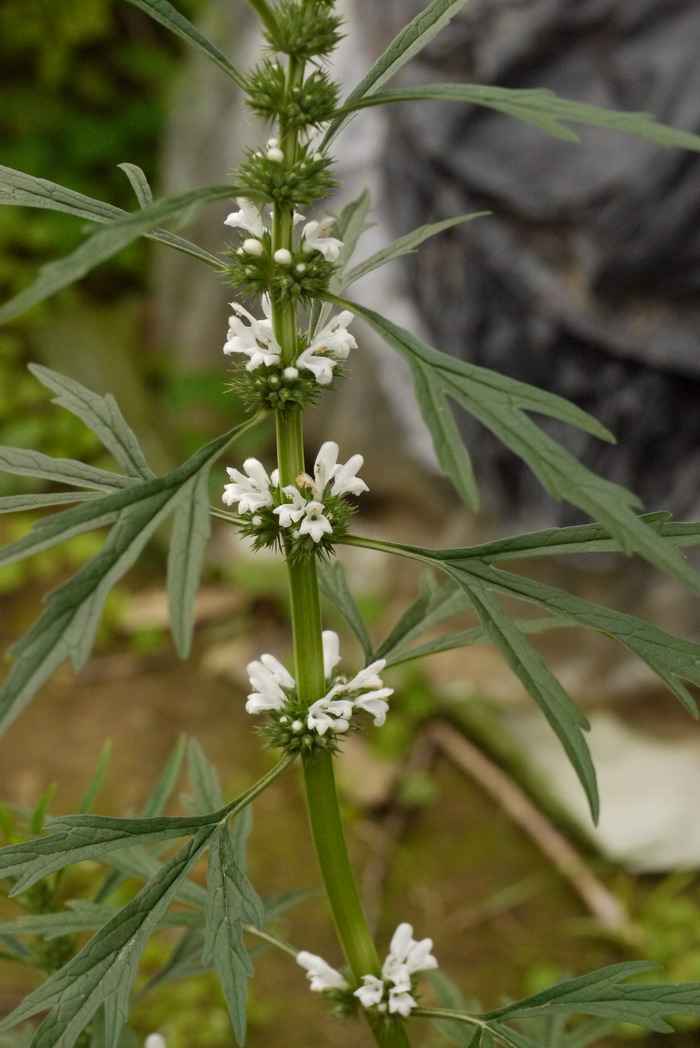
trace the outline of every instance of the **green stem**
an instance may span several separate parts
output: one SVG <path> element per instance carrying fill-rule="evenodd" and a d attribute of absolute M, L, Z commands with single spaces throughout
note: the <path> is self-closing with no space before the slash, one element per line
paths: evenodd
<path fill-rule="evenodd" d="M 331 753 L 324 749 L 304 754 L 303 762 L 307 802 L 311 832 L 329 904 L 342 948 L 355 981 L 359 984 L 364 974 L 380 975 L 380 965 L 362 906 L 347 850 L 338 802 Z M 326 693 L 323 653 L 320 597 L 315 558 L 287 559 L 295 664 L 295 674 L 298 696 L 307 707 Z M 281 486 L 292 485 L 305 470 L 301 413 L 295 410 L 277 411 L 276 422 L 278 463 Z M 275 335 L 282 350 L 282 362 L 286 366 L 294 363 L 298 352 L 296 312 L 293 305 L 272 300 L 272 316 Z M 390 1021 L 372 1010 L 365 1013 L 379 1048 L 410 1048 L 403 1022 Z M 293 206 L 276 203 L 273 215 L 273 250 L 293 250 Z M 280 130 L 280 145 L 286 159 L 294 160 L 298 147 L 297 133 L 282 126 Z M 287 92 L 303 80 L 303 62 L 290 57 L 287 72 Z"/>

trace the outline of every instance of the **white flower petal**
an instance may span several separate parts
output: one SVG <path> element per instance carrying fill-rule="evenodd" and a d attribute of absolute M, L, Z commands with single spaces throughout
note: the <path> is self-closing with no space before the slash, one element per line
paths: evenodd
<path fill-rule="evenodd" d="M 330 677 L 333 670 L 340 660 L 339 645 L 339 638 L 337 633 L 333 631 L 327 630 L 322 633 L 324 672 L 326 678 Z"/>
<path fill-rule="evenodd" d="M 353 995 L 359 999 L 363 1007 L 368 1008 L 377 1004 L 382 1000 L 384 993 L 384 981 L 373 975 L 364 975 L 362 978 L 364 985 L 355 990 Z"/>
<path fill-rule="evenodd" d="M 321 502 L 315 501 L 311 501 L 306 503 L 304 510 L 305 515 L 299 527 L 299 534 L 309 534 L 315 543 L 322 540 L 323 535 L 332 533 L 332 526 L 323 513 L 324 506 Z"/>
<path fill-rule="evenodd" d="M 237 198 L 237 202 L 239 206 L 240 210 L 232 213 L 224 220 L 224 224 L 234 227 L 243 229 L 251 233 L 256 237 L 262 236 L 265 231 L 265 227 L 260 210 L 254 203 L 244 198 Z"/>
<path fill-rule="evenodd" d="M 296 962 L 306 970 L 311 990 L 320 992 L 329 989 L 348 989 L 348 984 L 341 974 L 326 963 L 320 956 L 314 955 L 306 951 L 301 951 L 296 956 Z"/>
<path fill-rule="evenodd" d="M 337 261 L 343 248 L 343 242 L 328 235 L 333 225 L 333 219 L 325 218 L 320 221 L 311 221 L 304 226 L 301 233 L 301 247 L 306 252 L 319 251 L 327 261 L 333 262 Z"/>

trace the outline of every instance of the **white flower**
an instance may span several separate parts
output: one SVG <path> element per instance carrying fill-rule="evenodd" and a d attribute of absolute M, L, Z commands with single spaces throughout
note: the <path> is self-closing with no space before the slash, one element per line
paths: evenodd
<path fill-rule="evenodd" d="M 246 712 L 253 714 L 266 710 L 282 708 L 287 698 L 286 690 L 296 687 L 294 679 L 280 662 L 273 656 L 269 654 L 263 654 L 260 659 L 252 662 L 247 666 L 247 670 L 251 685 L 254 690 L 248 697 L 246 703 Z"/>
<path fill-rule="evenodd" d="M 323 660 L 324 662 L 324 674 L 326 678 L 330 677 L 333 670 L 340 660 L 339 645 L 339 639 L 338 634 L 333 631 L 327 630 L 322 633 Z"/>
<path fill-rule="evenodd" d="M 367 695 L 354 698 L 353 703 L 354 708 L 363 710 L 372 716 L 375 726 L 382 726 L 385 722 L 388 709 L 388 705 L 386 698 L 393 693 L 393 689 L 386 688 L 381 690 Z"/>
<path fill-rule="evenodd" d="M 408 989 L 401 986 L 396 986 L 389 989 L 388 1009 L 391 1014 L 399 1014 L 405 1017 L 409 1015 L 413 1008 L 417 1007 L 417 1002 L 411 994 Z"/>
<path fill-rule="evenodd" d="M 286 528 L 298 522 L 304 514 L 307 506 L 307 500 L 295 486 L 289 485 L 282 489 L 283 493 L 292 501 L 289 503 L 285 503 L 275 508 L 273 512 L 278 516 L 280 526 Z"/>
<path fill-rule="evenodd" d="M 325 217 L 320 221 L 311 221 L 304 226 L 301 232 L 301 247 L 307 254 L 318 250 L 328 262 L 336 262 L 344 245 L 341 241 L 328 235 L 335 221 L 331 218 Z"/>
<path fill-rule="evenodd" d="M 299 527 L 299 534 L 309 534 L 314 542 L 318 543 L 322 539 L 323 535 L 332 533 L 332 526 L 323 512 L 325 507 L 321 502 L 313 500 L 306 502 L 304 509 L 304 516 Z"/>
<path fill-rule="evenodd" d="M 163 1036 L 158 1033 L 154 1033 L 147 1036 L 144 1042 L 144 1048 L 166 1048 L 166 1042 Z"/>
<path fill-rule="evenodd" d="M 224 220 L 224 224 L 234 227 L 241 228 L 252 234 L 256 238 L 262 236 L 266 229 L 260 210 L 254 203 L 244 198 L 240 197 L 235 199 L 241 210 L 232 213 Z"/>
<path fill-rule="evenodd" d="M 278 485 L 278 471 L 274 470 L 272 474 L 268 475 L 261 463 L 253 458 L 249 458 L 243 463 L 244 474 L 237 470 L 227 467 L 227 473 L 233 482 L 224 486 L 223 502 L 230 506 L 238 502 L 238 513 L 254 513 L 261 508 L 274 505 L 270 488 Z"/>
<path fill-rule="evenodd" d="M 292 256 L 289 250 L 282 248 L 275 251 L 273 257 L 276 263 L 283 266 L 290 266 L 292 261 Z"/>
<path fill-rule="evenodd" d="M 320 385 L 327 385 L 332 381 L 333 370 L 339 361 L 347 358 L 350 349 L 358 347 L 354 337 L 347 331 L 347 327 L 353 318 L 353 314 L 346 310 L 330 321 L 317 335 L 306 349 L 297 357 L 296 365 L 311 371 Z"/>
<path fill-rule="evenodd" d="M 324 735 L 329 729 L 337 733 L 342 733 L 348 729 L 353 707 L 353 703 L 347 699 L 331 700 L 325 697 L 316 701 L 309 707 L 307 717 L 307 726 L 310 730 L 314 730 L 320 735 Z"/>
<path fill-rule="evenodd" d="M 243 251 L 255 257 L 261 257 L 264 251 L 262 243 L 258 240 L 253 238 L 246 238 L 241 245 Z"/>
<path fill-rule="evenodd" d="M 266 319 L 259 320 L 238 303 L 230 303 L 236 315 L 229 317 L 228 339 L 224 346 L 224 354 L 242 353 L 249 358 L 246 366 L 246 370 L 252 370 L 262 364 L 278 364 L 281 357 L 281 348 L 275 338 L 270 313 L 269 300 L 263 295 L 262 304 Z"/>
<path fill-rule="evenodd" d="M 320 957 L 305 951 L 301 951 L 296 956 L 296 962 L 306 970 L 312 991 L 322 991 L 330 989 L 348 989 L 348 985 L 341 973 L 331 967 Z"/>
<path fill-rule="evenodd" d="M 359 455 L 352 456 L 346 464 L 338 464 L 337 459 L 339 448 L 336 442 L 326 441 L 320 448 L 314 463 L 314 477 L 311 485 L 314 493 L 319 500 L 323 499 L 327 486 L 331 484 L 330 494 L 340 496 L 347 493 L 358 495 L 368 490 L 366 483 L 356 476 L 356 472 L 363 465 L 363 458 Z"/>
<path fill-rule="evenodd" d="M 380 726 L 384 724 L 388 710 L 387 698 L 393 693 L 393 689 L 384 687 L 378 674 L 386 664 L 386 660 L 378 660 L 363 669 L 349 681 L 340 681 L 334 684 L 327 694 L 326 699 L 334 699 L 340 695 L 347 694 L 351 696 L 354 709 L 359 709 L 369 713 L 373 717 L 375 726 Z M 360 694 L 351 694 L 358 691 Z"/>
<path fill-rule="evenodd" d="M 384 981 L 375 976 L 367 974 L 362 977 L 364 985 L 354 991 L 354 996 L 358 997 L 363 1007 L 368 1008 L 380 1003 L 384 994 Z"/>
<path fill-rule="evenodd" d="M 437 968 L 439 963 L 431 953 L 432 945 L 432 940 L 428 938 L 418 941 L 413 939 L 413 927 L 407 923 L 403 923 L 398 926 L 390 943 L 390 951 L 382 968 L 382 976 L 398 984 L 405 979 L 405 972 L 411 974 L 419 971 Z"/>

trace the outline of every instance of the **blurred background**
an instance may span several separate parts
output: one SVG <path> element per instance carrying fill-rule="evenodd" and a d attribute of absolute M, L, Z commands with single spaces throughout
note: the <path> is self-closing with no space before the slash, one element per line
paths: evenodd
<path fill-rule="evenodd" d="M 433 938 L 441 966 L 484 1008 L 603 963 L 644 956 L 662 962 L 671 981 L 700 979 L 699 819 L 700 743 L 696 727 L 639 667 L 605 644 L 572 634 L 542 649 L 593 719 L 592 745 L 600 770 L 604 815 L 594 835 L 546 728 L 496 655 L 478 646 L 393 670 L 396 703 L 385 729 L 346 746 L 339 768 L 352 842 L 371 918 L 383 944 L 401 919 Z M 581 147 L 549 138 L 488 111 L 412 104 L 353 120 L 338 155 L 344 184 L 334 208 L 370 184 L 375 211 L 362 254 L 420 224 L 476 209 L 494 214 L 444 235 L 355 295 L 452 353 L 570 396 L 619 433 L 618 447 L 570 444 L 592 467 L 641 492 L 647 506 L 692 516 L 698 502 L 698 159 L 606 133 L 583 131 Z M 49 810 L 57 814 L 77 808 L 108 735 L 113 755 L 95 808 L 111 815 L 139 808 L 181 732 L 195 736 L 219 770 L 227 797 L 248 785 L 269 764 L 243 708 L 246 663 L 266 650 L 290 657 L 284 572 L 275 558 L 255 557 L 225 528 L 215 528 L 200 596 L 195 652 L 185 666 L 176 659 L 167 632 L 163 541 L 158 540 L 109 600 L 95 656 L 78 679 L 62 667 L 0 744 L 2 826 L 9 835 L 56 783 Z M 138 9 L 116 0 L 4 0 L 0 5 L 0 137 L 3 163 L 130 210 L 136 205 L 120 161 L 139 164 L 158 196 L 229 178 L 243 148 L 257 139 L 231 83 Z M 58 409 L 25 368 L 36 360 L 116 397 L 157 473 L 171 468 L 243 416 L 230 393 L 222 353 L 230 292 L 193 261 L 144 240 L 0 331 L 0 442 L 111 466 L 99 442 L 72 416 Z M 582 101 L 653 112 L 665 122 L 700 131 L 695 51 L 700 15 L 690 1 L 648 0 L 623 8 L 614 0 L 473 0 L 406 77 L 416 83 L 447 79 L 551 88 Z M 363 332 L 348 382 L 333 400 L 333 437 L 347 453 L 363 452 L 369 489 L 355 527 L 361 533 L 432 545 L 462 545 L 490 536 L 574 519 L 539 492 L 508 455 L 461 419 L 482 480 L 485 512 L 475 519 L 439 477 L 398 362 Z M 357 1045 L 365 1034 L 332 1021 L 284 959 L 264 953 L 251 986 L 250 1046 L 290 1045 Z M 292 775 L 269 791 L 257 806 L 250 858 L 254 883 L 264 895 L 317 887 L 299 786 Z M 646 571 L 603 560 L 554 569 L 545 578 L 698 639 L 697 606 Z M 211 975 L 191 981 L 167 983 L 137 1002 L 133 1024 L 140 1035 L 160 1028 L 173 1048 L 232 1045 L 224 1002 Z M 7 207 L 0 210 L 0 297 L 4 301 L 32 282 L 40 265 L 72 250 L 88 231 L 80 221 L 54 212 Z M 0 636 L 5 650 L 37 618 L 42 594 L 62 582 L 100 547 L 95 533 L 0 573 Z M 341 554 L 374 637 L 379 640 L 414 596 L 419 579 L 377 554 L 350 550 Z M 348 27 L 338 58 L 341 75 L 351 87 L 404 22 L 424 6 L 419 0 L 347 1 Z M 258 34 L 243 0 L 177 0 L 177 6 L 243 70 L 255 60 Z M 290 941 L 340 963 L 320 897 L 312 894 L 278 925 Z M 226 202 L 200 211 L 184 234 L 214 253 L 222 250 Z M 37 976 L 3 959 L 0 934 L 0 1013 L 9 1012 Z M 173 951 L 173 933 L 161 933 L 147 952 L 144 982 Z M 262 429 L 237 447 L 236 458 L 271 455 L 272 433 Z M 64 879 L 65 898 L 88 892 L 96 871 L 86 865 Z M 328 436 L 326 404 L 308 419 L 309 451 Z M 28 529 L 28 515 L 0 516 L 3 545 Z M 698 1030 L 690 1023 L 671 1039 L 680 1048 L 700 1043 Z M 34 490 L 21 478 L 2 474 L 0 494 Z M 596 1042 L 616 1046 L 641 1036 L 630 1028 Z M 344 666 L 358 664 L 358 646 L 344 637 Z M 223 470 L 214 470 L 211 501 L 218 502 Z M 450 1043 L 426 1029 L 424 1044 Z M 0 902 L 3 917 L 18 912 L 16 903 Z M 647 1046 L 672 1043 L 647 1034 Z"/>

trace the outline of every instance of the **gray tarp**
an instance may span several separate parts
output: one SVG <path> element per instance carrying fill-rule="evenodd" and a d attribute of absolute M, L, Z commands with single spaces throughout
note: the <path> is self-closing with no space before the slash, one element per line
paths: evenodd
<path fill-rule="evenodd" d="M 581 128 L 582 146 L 561 141 L 486 108 L 430 102 L 391 106 L 385 158 L 386 200 L 397 233 L 457 213 L 490 208 L 494 214 L 432 240 L 408 261 L 410 289 L 440 349 L 558 392 L 591 411 L 619 436 L 618 447 L 610 447 L 555 424 L 551 426 L 591 467 L 639 492 L 647 508 L 670 508 L 682 515 L 700 507 L 700 158 L 676 149 L 663 149 L 625 135 Z M 468 81 L 512 87 L 547 87 L 564 96 L 618 109 L 652 111 L 662 122 L 700 131 L 700 3 L 692 0 L 473 0 L 410 69 L 407 82 Z M 544 500 L 538 482 L 506 452 L 467 422 L 464 428 L 496 505 L 512 510 L 517 504 L 529 517 Z M 361 0 L 374 40 L 393 31 L 425 6 L 420 0 Z"/>

